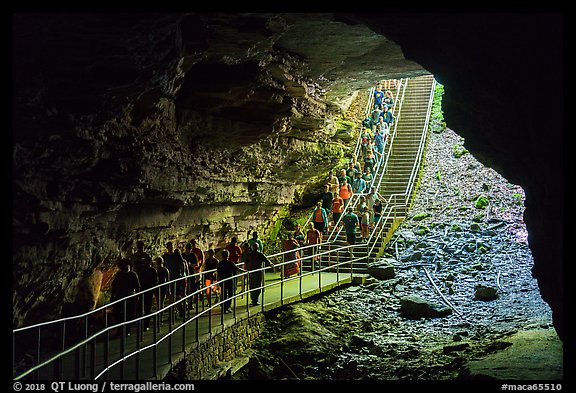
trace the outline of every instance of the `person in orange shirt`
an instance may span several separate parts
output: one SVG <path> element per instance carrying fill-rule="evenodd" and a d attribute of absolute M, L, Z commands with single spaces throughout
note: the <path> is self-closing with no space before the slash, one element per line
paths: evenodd
<path fill-rule="evenodd" d="M 334 225 L 335 227 L 338 223 L 343 212 L 344 208 L 344 202 L 342 198 L 339 194 L 336 194 L 332 202 L 332 210 L 331 208 L 333 219 Z"/>
<path fill-rule="evenodd" d="M 339 193 L 340 197 L 342 198 L 344 203 L 343 206 L 346 207 L 350 198 L 352 197 L 353 193 L 351 186 L 347 180 L 346 180 L 341 183 Z"/>
<path fill-rule="evenodd" d="M 318 201 L 317 205 L 313 213 L 313 219 L 314 227 L 322 233 L 324 233 L 327 231 L 328 223 L 328 214 L 326 210 L 322 207 L 322 201 Z"/>

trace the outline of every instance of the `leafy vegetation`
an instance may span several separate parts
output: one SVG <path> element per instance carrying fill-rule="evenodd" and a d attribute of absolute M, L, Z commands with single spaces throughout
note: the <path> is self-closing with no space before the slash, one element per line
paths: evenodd
<path fill-rule="evenodd" d="M 416 221 L 419 221 L 424 219 L 430 216 L 430 213 L 424 212 L 425 213 L 420 213 L 413 216 L 412 219 Z"/>
<path fill-rule="evenodd" d="M 463 146 L 459 144 L 456 144 L 452 146 L 452 151 L 453 155 L 455 158 L 459 158 L 468 153 L 470 152 Z"/>
<path fill-rule="evenodd" d="M 478 196 L 474 203 L 474 206 L 478 209 L 482 209 L 486 208 L 489 202 L 489 200 L 487 196 L 485 195 L 481 195 L 479 196 Z"/>
<path fill-rule="evenodd" d="M 443 132 L 446 128 L 446 122 L 445 124 L 442 108 L 442 97 L 444 93 L 444 87 L 441 83 L 436 83 L 434 93 L 434 97 L 432 105 L 430 118 L 429 125 L 429 129 L 433 132 L 438 134 Z"/>

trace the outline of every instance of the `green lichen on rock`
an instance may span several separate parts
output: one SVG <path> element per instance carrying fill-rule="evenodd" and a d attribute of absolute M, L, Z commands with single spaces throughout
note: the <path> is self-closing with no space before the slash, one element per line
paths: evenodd
<path fill-rule="evenodd" d="M 460 225 L 456 224 L 452 224 L 451 226 L 451 230 L 454 231 L 458 232 L 462 231 L 462 227 L 461 229 Z"/>
<path fill-rule="evenodd" d="M 487 206 L 489 202 L 488 196 L 484 195 L 481 195 L 477 197 L 474 203 L 475 208 L 480 209 L 485 209 Z"/>
<path fill-rule="evenodd" d="M 413 216 L 412 219 L 415 221 L 420 221 L 430 216 L 430 213 L 424 212 L 425 213 L 420 213 Z"/>
<path fill-rule="evenodd" d="M 472 220 L 475 222 L 482 222 L 486 216 L 485 213 L 481 212 L 481 213 L 475 215 Z"/>
<path fill-rule="evenodd" d="M 453 155 L 455 158 L 459 158 L 468 153 L 470 152 L 463 146 L 459 144 L 456 144 L 452 146 L 452 151 Z"/>
<path fill-rule="evenodd" d="M 413 231 L 416 235 L 424 235 L 431 231 L 430 230 L 427 226 L 423 225 L 419 225 L 416 229 L 415 227 Z"/>

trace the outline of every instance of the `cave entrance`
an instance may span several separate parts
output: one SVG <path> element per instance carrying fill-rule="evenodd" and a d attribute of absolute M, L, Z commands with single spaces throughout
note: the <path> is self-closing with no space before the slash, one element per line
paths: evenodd
<path fill-rule="evenodd" d="M 562 345 L 554 330 L 551 310 L 540 294 L 537 282 L 532 276 L 533 260 L 523 219 L 525 191 L 476 160 L 465 147 L 465 139 L 443 124 L 439 102 L 431 125 L 422 177 L 414 202 L 405 220 L 395 232 L 379 264 L 387 267 L 394 266 L 395 274 L 392 278 L 380 279 L 377 265 L 362 284 L 336 291 L 324 297 L 288 306 L 268 314 L 268 328 L 254 346 L 251 361 L 232 379 L 295 379 L 440 380 L 485 378 L 531 380 L 558 380 L 563 378 Z"/>

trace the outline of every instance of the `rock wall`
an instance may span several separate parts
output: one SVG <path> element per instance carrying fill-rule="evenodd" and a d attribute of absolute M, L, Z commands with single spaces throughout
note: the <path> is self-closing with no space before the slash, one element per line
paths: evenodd
<path fill-rule="evenodd" d="M 290 210 L 318 192 L 328 171 L 348 155 L 352 131 L 340 123 L 359 86 L 348 88 L 341 98 L 325 98 L 325 89 L 303 72 L 308 65 L 300 55 L 276 46 L 282 31 L 287 28 L 280 18 L 264 15 L 176 15 L 18 14 L 14 20 L 13 232 L 13 326 L 46 320 L 86 307 L 87 302 L 77 299 L 78 285 L 96 270 L 111 270 L 117 258 L 131 254 L 135 240 L 142 239 L 151 253 L 162 254 L 167 239 L 182 244 L 195 237 L 203 249 L 222 247 L 233 235 L 245 240 L 252 229 L 266 234 Z M 296 45 L 287 36 L 284 45 Z"/>

